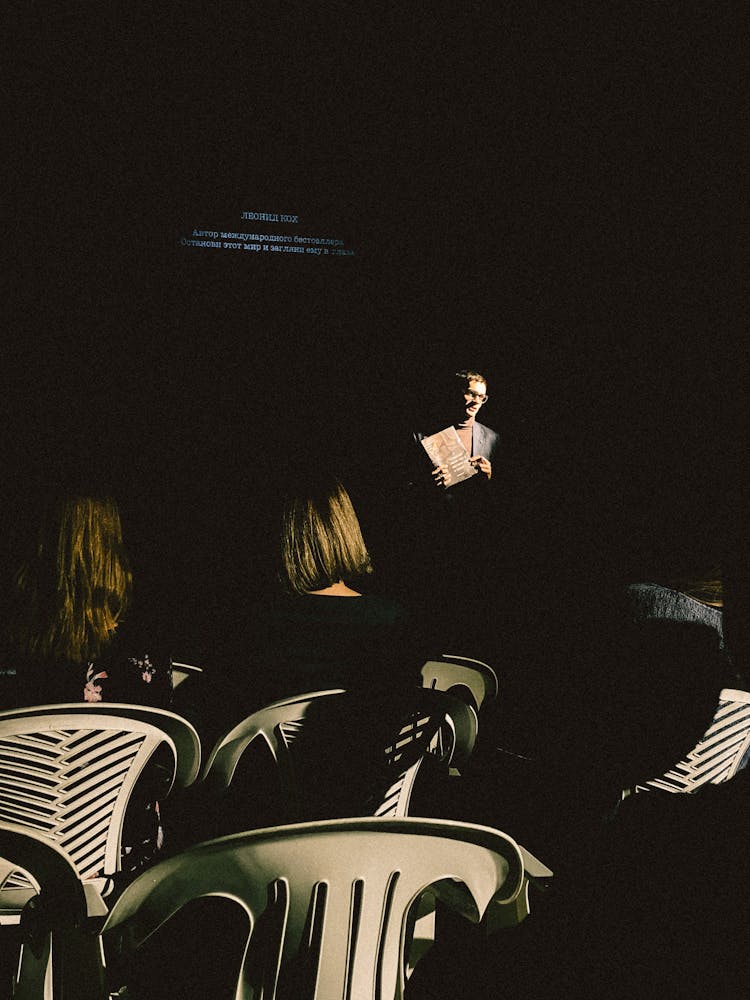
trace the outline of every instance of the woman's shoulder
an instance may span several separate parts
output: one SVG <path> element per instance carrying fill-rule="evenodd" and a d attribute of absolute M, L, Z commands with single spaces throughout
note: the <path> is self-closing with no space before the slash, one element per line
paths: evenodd
<path fill-rule="evenodd" d="M 409 614 L 405 608 L 394 599 L 378 594 L 363 594 L 361 598 L 363 611 L 368 615 L 386 622 L 397 624 L 408 620 Z"/>
<path fill-rule="evenodd" d="M 404 608 L 394 600 L 379 594 L 368 593 L 357 596 L 334 596 L 310 594 L 290 599 L 290 605 L 299 617 L 375 626 L 380 625 L 395 625 L 407 621 L 408 615 Z"/>

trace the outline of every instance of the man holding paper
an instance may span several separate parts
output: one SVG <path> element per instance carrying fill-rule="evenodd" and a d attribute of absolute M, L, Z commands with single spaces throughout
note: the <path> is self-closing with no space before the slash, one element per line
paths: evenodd
<path fill-rule="evenodd" d="M 438 488 L 444 491 L 476 475 L 488 482 L 492 476 L 492 461 L 499 445 L 498 435 L 488 427 L 478 422 L 476 416 L 488 398 L 486 377 L 477 372 L 468 370 L 456 373 L 456 392 L 451 404 L 453 423 L 435 434 L 427 435 L 418 432 L 413 436 L 422 446 L 433 464 L 432 477 Z"/>
<path fill-rule="evenodd" d="M 488 619 L 481 602 L 493 591 L 487 585 L 494 566 L 494 538 L 505 521 L 499 508 L 505 497 L 504 490 L 497 489 L 498 481 L 506 482 L 495 462 L 500 462 L 500 436 L 476 419 L 487 399 L 487 379 L 475 370 L 457 372 L 427 419 L 425 432 L 412 432 L 408 501 L 404 503 L 398 519 L 401 544 L 398 548 L 399 565 L 410 585 L 402 598 L 426 624 L 429 633 L 435 637 L 436 647 L 467 649 L 467 623 L 472 627 L 470 647 L 480 658 L 483 647 L 480 633 Z M 476 567 L 480 567 L 484 585 L 480 587 Z"/>

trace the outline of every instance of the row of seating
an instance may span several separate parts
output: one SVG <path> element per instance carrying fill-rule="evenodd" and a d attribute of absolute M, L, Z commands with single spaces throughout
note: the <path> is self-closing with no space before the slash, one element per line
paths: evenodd
<path fill-rule="evenodd" d="M 189 900 L 208 894 L 236 899 L 251 918 L 251 937 L 239 977 L 238 996 L 276 995 L 277 979 L 297 996 L 399 997 L 409 972 L 435 938 L 435 900 L 492 930 L 520 923 L 529 912 L 529 886 L 543 886 L 553 873 L 507 834 L 479 825 L 411 815 L 414 790 L 431 762 L 459 775 L 475 747 L 480 707 L 498 696 L 497 676 L 487 664 L 448 655 L 422 667 L 423 689 L 415 691 L 415 703 L 381 754 L 386 781 L 376 790 L 371 811 L 337 819 L 299 821 L 303 806 L 294 753 L 310 716 L 347 700 L 343 689 L 307 693 L 273 703 L 234 726 L 202 757 L 198 735 L 188 721 L 169 711 L 108 703 L 40 706 L 0 714 L 0 878 L 0 924 L 20 923 L 23 945 L 14 998 L 104 998 L 109 994 L 102 951 L 122 957 L 138 950 L 151 933 Z M 294 821 L 240 832 L 191 846 L 151 867 L 120 894 L 112 891 L 112 879 L 120 867 L 123 824 L 132 789 L 158 747 L 168 746 L 173 762 L 171 785 L 176 791 L 199 790 L 205 802 L 217 801 L 231 788 L 240 760 L 257 741 L 267 748 Z M 750 744 L 750 694 L 725 689 L 715 722 L 690 757 L 664 777 L 633 790 L 694 791 L 701 783 L 727 781 L 741 765 Z M 290 987 L 288 977 L 303 974 L 311 981 Z M 695 764 L 718 758 L 722 767 Z"/>
<path fill-rule="evenodd" d="M 497 677 L 487 664 L 448 655 L 423 667 L 424 688 L 383 753 L 384 771 L 390 778 L 371 816 L 289 824 L 242 833 L 190 847 L 148 869 L 116 898 L 110 878 L 120 869 L 123 825 L 128 802 L 138 779 L 159 745 L 169 747 L 174 764 L 170 782 L 175 790 L 200 787 L 205 797 L 220 796 L 231 784 L 239 760 L 256 739 L 268 746 L 283 788 L 290 801 L 298 799 L 293 748 L 311 709 L 345 698 L 341 688 L 285 699 L 249 716 L 223 736 L 201 762 L 200 740 L 189 722 L 169 711 L 110 703 L 41 706 L 4 713 L 0 720 L 0 922 L 21 922 L 23 947 L 13 996 L 24 998 L 102 998 L 108 996 L 102 944 L 120 954 L 133 949 L 188 899 L 221 893 L 239 901 L 252 919 L 251 940 L 239 978 L 238 996 L 255 996 L 260 983 L 274 997 L 273 977 L 301 966 L 316 970 L 309 986 L 295 995 L 400 997 L 404 979 L 433 936 L 435 898 L 479 921 L 493 899 L 493 926 L 517 923 L 528 911 L 528 880 L 543 881 L 553 873 L 506 835 L 482 826 L 408 817 L 413 788 L 428 757 L 458 771 L 471 754 L 477 734 L 477 708 L 497 694 Z M 273 925 L 282 910 L 275 944 L 260 947 L 258 927 Z"/>

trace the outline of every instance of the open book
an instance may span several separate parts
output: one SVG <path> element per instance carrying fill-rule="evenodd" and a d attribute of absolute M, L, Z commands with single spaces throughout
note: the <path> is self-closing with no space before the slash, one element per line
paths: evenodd
<path fill-rule="evenodd" d="M 468 454 L 462 444 L 453 425 L 430 436 L 423 438 L 421 443 L 434 465 L 445 467 L 447 471 L 444 486 L 448 488 L 477 474 L 477 469 L 470 464 Z"/>

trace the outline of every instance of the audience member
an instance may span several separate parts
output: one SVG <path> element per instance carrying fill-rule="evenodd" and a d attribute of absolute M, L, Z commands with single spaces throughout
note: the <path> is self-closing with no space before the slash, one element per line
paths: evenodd
<path fill-rule="evenodd" d="M 247 635 L 248 658 L 219 684 L 207 677 L 202 692 L 183 709 L 197 726 L 207 747 L 243 718 L 277 700 L 309 692 L 338 688 L 347 690 L 347 697 L 329 701 L 309 713 L 303 735 L 294 742 L 300 766 L 309 768 L 318 804 L 306 803 L 307 816 L 339 808 L 332 800 L 321 801 L 326 789 L 334 791 L 337 799 L 355 802 L 366 784 L 365 755 L 377 755 L 378 764 L 394 730 L 395 720 L 408 713 L 410 693 L 421 683 L 420 668 L 428 656 L 407 613 L 399 604 L 372 591 L 372 564 L 349 493 L 337 479 L 311 470 L 280 497 L 276 511 L 277 575 L 250 611 Z M 259 795 L 257 774 L 274 770 L 257 765 L 256 750 L 244 756 L 232 786 L 231 800 L 208 832 L 217 833 L 277 821 L 278 814 L 271 790 L 267 796 Z M 250 797 L 244 793 L 245 775 L 254 775 Z M 326 754 L 319 754 L 321 741 L 326 744 Z M 335 755 L 329 752 L 335 732 Z"/>
<path fill-rule="evenodd" d="M 721 786 L 707 785 L 691 795 L 650 790 L 622 796 L 622 792 L 661 775 L 693 749 L 712 722 L 727 665 L 716 630 L 702 623 L 661 620 L 631 621 L 624 613 L 619 622 L 607 619 L 599 648 L 601 696 L 580 712 L 581 728 L 591 729 L 587 748 L 597 756 L 588 770 L 554 775 L 547 781 L 532 773 L 524 787 L 499 775 L 493 809 L 460 817 L 489 823 L 513 835 L 556 871 L 549 896 L 532 898 L 532 914 L 523 926 L 489 940 L 457 930 L 450 948 L 418 968 L 408 993 L 409 997 L 494 997 L 501 981 L 505 991 L 542 998 L 572 995 L 584 998 L 640 996 L 729 997 L 741 995 L 741 961 L 737 945 L 750 925 L 746 888 L 749 870 L 742 838 L 748 791 L 746 772 Z M 591 778 L 610 792 L 616 805 L 600 816 L 580 810 Z"/>
<path fill-rule="evenodd" d="M 16 679 L 7 692 L 5 707 L 79 701 L 116 701 L 167 706 L 171 691 L 169 660 L 147 641 L 142 640 L 129 616 L 132 600 L 133 582 L 127 554 L 124 548 L 118 507 L 111 498 L 69 494 L 47 502 L 30 538 L 25 539 L 19 561 L 6 585 L 6 613 L 3 660 L 6 673 Z"/>
<path fill-rule="evenodd" d="M 92 494 L 63 493 L 43 503 L 39 516 L 24 521 L 31 526 L 27 537 L 18 538 L 19 551 L 4 583 L 4 624 L 1 659 L 3 672 L 2 708 L 80 702 L 96 703 L 107 701 L 168 707 L 171 694 L 171 670 L 168 656 L 141 635 L 131 617 L 133 579 L 123 542 L 119 508 L 111 498 Z M 144 808 L 130 808 L 122 843 L 127 845 L 122 871 L 133 872 L 147 863 L 160 846 L 163 836 L 157 802 L 162 774 L 156 763 L 144 776 L 134 797 Z"/>
<path fill-rule="evenodd" d="M 345 488 L 337 480 L 324 481 L 285 501 L 281 518 L 279 579 L 281 591 L 268 596 L 256 609 L 259 647 L 270 670 L 263 683 L 269 693 L 287 694 L 333 686 L 352 688 L 381 688 L 408 678 L 416 682 L 421 661 L 414 655 L 407 612 L 392 600 L 361 589 L 373 569 L 352 502 Z"/>
<path fill-rule="evenodd" d="M 745 651 L 742 640 L 746 626 L 746 619 L 736 578 L 729 594 L 733 597 L 729 609 L 725 608 L 725 593 L 724 574 L 717 566 L 704 573 L 687 572 L 656 582 L 631 584 L 627 590 L 631 611 L 636 620 L 661 619 L 681 621 L 701 621 L 719 634 L 721 647 L 725 654 L 727 668 L 725 678 L 725 686 L 745 689 L 748 683 Z"/>
<path fill-rule="evenodd" d="M 577 927 L 578 947 L 587 947 L 588 961 L 570 963 L 574 978 L 588 987 L 588 995 L 630 996 L 671 995 L 689 998 L 738 996 L 744 991 L 744 961 L 738 945 L 750 928 L 750 912 L 746 891 L 750 869 L 743 835 L 748 799 L 748 779 L 745 770 L 721 785 L 706 784 L 691 794 L 653 790 L 628 795 L 602 834 L 594 876 L 600 887 Z M 622 724 L 614 734 L 610 752 L 623 762 L 622 783 L 629 787 L 659 776 L 684 758 L 710 726 L 727 666 L 715 629 L 700 623 L 652 620 L 636 627 L 625 649 L 622 665 L 631 669 L 631 678 L 622 707 Z"/>
<path fill-rule="evenodd" d="M 428 658 L 417 637 L 408 613 L 395 601 L 374 592 L 372 564 L 350 496 L 338 480 L 314 471 L 299 478 L 275 500 L 268 533 L 275 548 L 273 579 L 267 579 L 262 592 L 249 609 L 245 626 L 245 656 L 233 665 L 228 663 L 226 676 L 202 679 L 204 689 L 198 698 L 199 684 L 186 686 L 184 711 L 210 739 L 248 714 L 278 699 L 306 692 L 339 687 L 350 690 L 387 692 L 396 683 L 418 683 L 420 665 Z"/>

